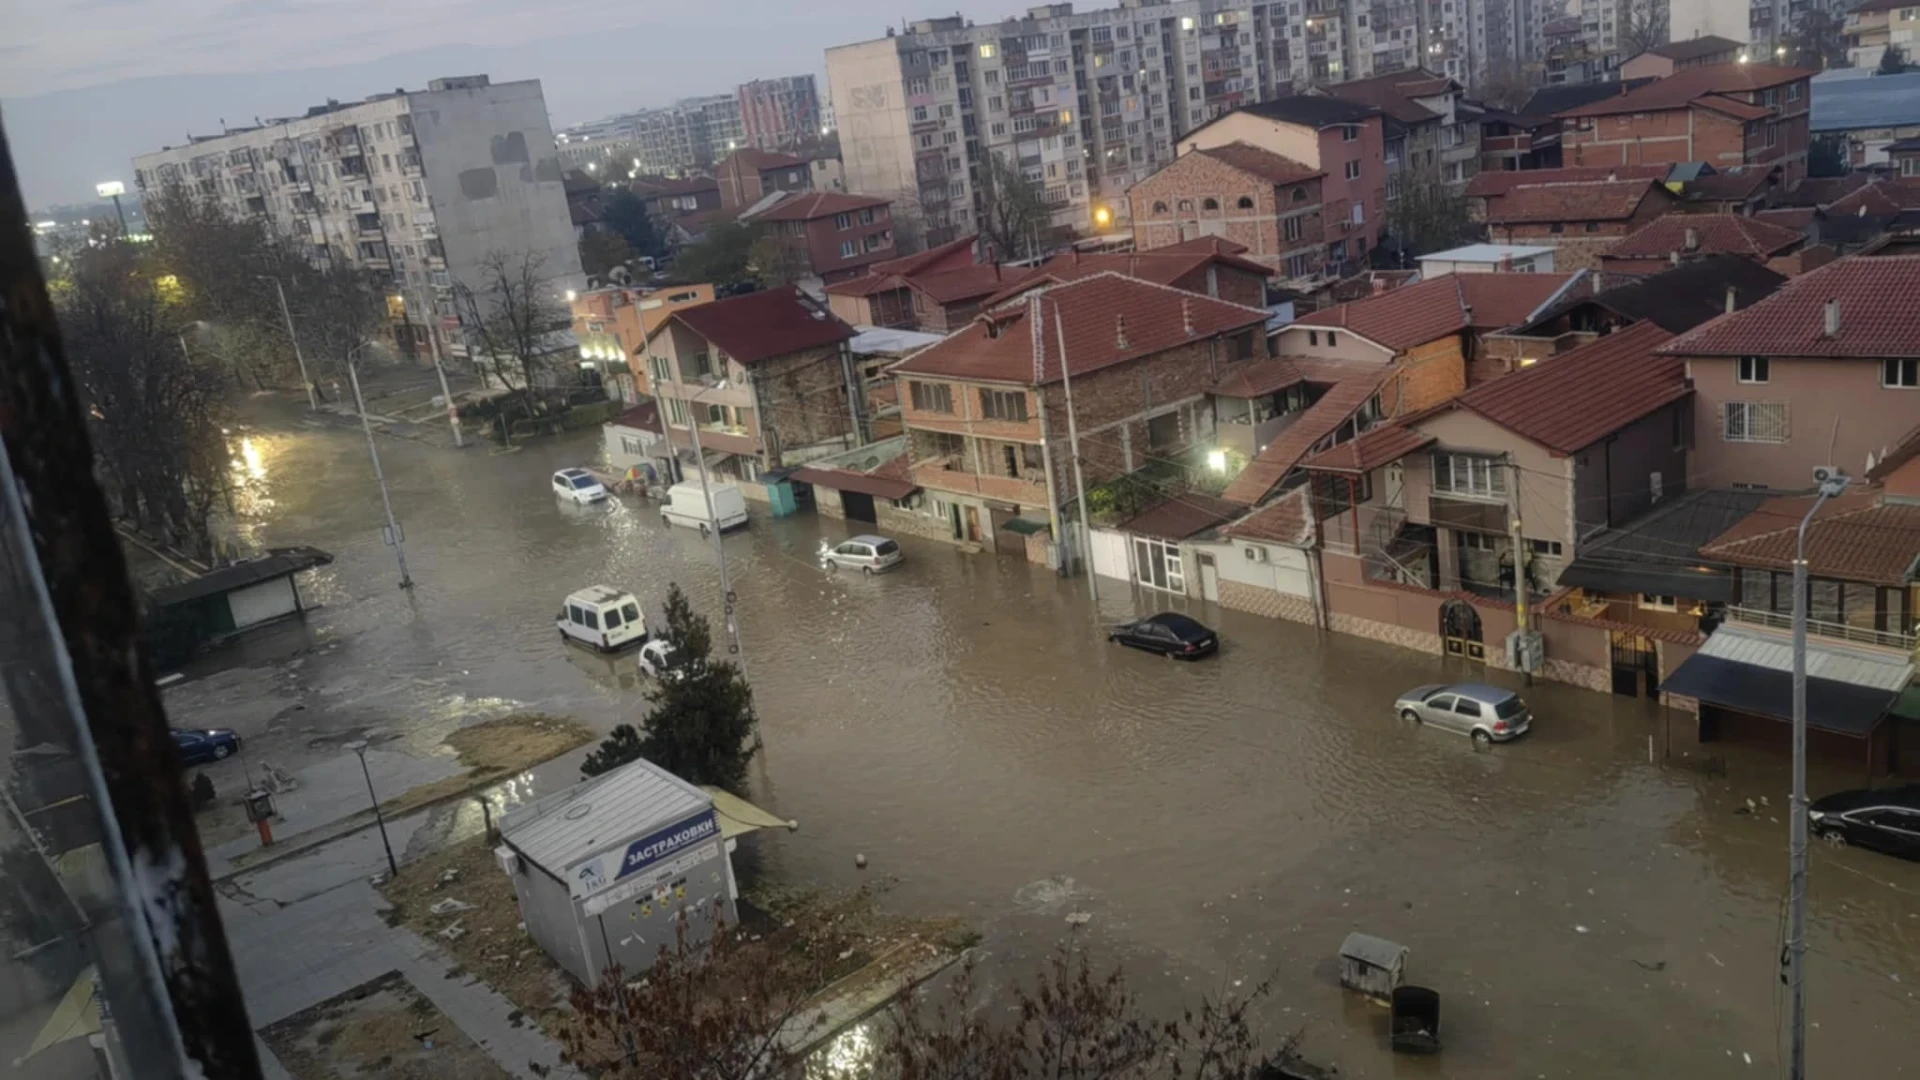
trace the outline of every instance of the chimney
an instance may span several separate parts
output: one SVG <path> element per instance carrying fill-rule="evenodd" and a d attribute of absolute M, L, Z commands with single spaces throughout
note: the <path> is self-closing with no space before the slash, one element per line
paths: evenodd
<path fill-rule="evenodd" d="M 1676 267 L 1680 265 L 1680 252 L 1676 251 L 1670 253 L 1670 265 Z"/>
<path fill-rule="evenodd" d="M 1737 288 L 1729 284 L 1725 291 L 1725 304 L 1724 309 L 1726 313 L 1734 313 L 1737 309 Z"/>
<path fill-rule="evenodd" d="M 1511 253 L 1503 253 L 1500 260 L 1499 266 L 1500 272 L 1511 272 L 1513 268 L 1513 261 Z"/>
<path fill-rule="evenodd" d="M 1689 252 L 1693 252 L 1698 250 L 1700 245 L 1700 240 L 1697 228 L 1688 227 L 1684 233 L 1684 249 Z"/>
<path fill-rule="evenodd" d="M 1183 326 L 1186 336 L 1191 337 L 1195 334 L 1192 308 L 1190 299 L 1183 298 L 1182 303 Z"/>
<path fill-rule="evenodd" d="M 1840 331 L 1840 305 L 1838 299 L 1831 299 L 1826 302 L 1824 312 L 1824 336 L 1831 338 L 1836 337 Z"/>
<path fill-rule="evenodd" d="M 1127 349 L 1129 345 L 1126 329 L 1124 314 L 1116 314 L 1116 347 L 1121 350 Z"/>

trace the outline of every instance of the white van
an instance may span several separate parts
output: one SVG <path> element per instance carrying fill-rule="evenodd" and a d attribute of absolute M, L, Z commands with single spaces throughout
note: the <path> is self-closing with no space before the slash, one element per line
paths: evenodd
<path fill-rule="evenodd" d="M 592 586 L 569 595 L 556 617 L 557 627 L 564 638 L 570 638 L 604 651 L 611 651 L 646 639 L 648 635 L 639 603 L 632 593 L 604 586 Z"/>
<path fill-rule="evenodd" d="M 705 489 L 697 479 L 673 484 L 662 507 L 662 518 L 664 523 L 698 528 L 703 534 L 709 531 L 710 521 L 707 497 L 710 491 L 712 502 L 711 521 L 717 521 L 720 531 L 724 532 L 749 524 L 744 495 L 735 484 L 715 482 Z"/>

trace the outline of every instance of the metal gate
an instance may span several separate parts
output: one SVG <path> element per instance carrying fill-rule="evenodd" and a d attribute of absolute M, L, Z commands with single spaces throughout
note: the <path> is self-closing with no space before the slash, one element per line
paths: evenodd
<path fill-rule="evenodd" d="M 1614 631 L 1610 635 L 1612 693 L 1620 696 L 1657 698 L 1660 684 L 1657 652 L 1652 641 L 1635 634 Z"/>
<path fill-rule="evenodd" d="M 1485 661 L 1481 619 L 1476 609 L 1471 604 L 1453 598 L 1440 607 L 1440 629 L 1446 655 L 1460 656 L 1479 661 Z"/>

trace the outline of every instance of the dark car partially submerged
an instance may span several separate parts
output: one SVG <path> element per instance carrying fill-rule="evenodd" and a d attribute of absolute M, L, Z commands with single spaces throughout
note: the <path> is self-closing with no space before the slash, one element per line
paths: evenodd
<path fill-rule="evenodd" d="M 197 729 L 187 730 L 175 729 L 171 733 L 183 765 L 194 765 L 223 759 L 240 750 L 241 741 L 235 732 L 228 729 Z"/>
<path fill-rule="evenodd" d="M 1814 833 L 1834 841 L 1871 849 L 1920 862 L 1920 783 L 1877 790 L 1858 789 L 1835 793 L 1814 801 L 1809 807 L 1809 826 Z"/>
<path fill-rule="evenodd" d="M 1110 641 L 1179 659 L 1196 659 L 1217 651 L 1219 642 L 1214 631 L 1190 617 L 1176 613 L 1164 612 L 1112 628 L 1107 636 Z"/>

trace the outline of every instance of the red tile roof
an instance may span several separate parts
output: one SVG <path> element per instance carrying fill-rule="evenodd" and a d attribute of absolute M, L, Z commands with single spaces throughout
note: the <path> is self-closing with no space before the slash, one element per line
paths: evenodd
<path fill-rule="evenodd" d="M 1805 234 L 1801 231 L 1743 215 L 1717 213 L 1713 214 L 1671 214 L 1661 217 L 1622 239 L 1604 253 L 1604 258 L 1666 258 L 1675 251 L 1690 254 L 1735 254 L 1762 260 L 1805 241 Z M 1696 246 L 1688 247 L 1688 233 L 1693 235 Z"/>
<path fill-rule="evenodd" d="M 1275 357 L 1236 362 L 1210 389 L 1211 393 L 1226 397 L 1246 399 L 1264 397 L 1303 382 L 1304 377 L 1291 358 Z"/>
<path fill-rule="evenodd" d="M 1640 322 L 1466 392 L 1453 403 L 1559 454 L 1570 454 L 1689 394 L 1682 360 L 1655 351 L 1673 336 L 1651 322 Z"/>
<path fill-rule="evenodd" d="M 1761 210 L 1753 216 L 1758 220 L 1803 232 L 1807 231 L 1817 211 L 1812 207 L 1784 207 Z"/>
<path fill-rule="evenodd" d="M 978 237 L 968 236 L 913 254 L 868 264 L 864 275 L 828 285 L 825 290 L 829 295 L 866 296 L 909 287 L 909 279 L 921 274 L 967 269 L 973 266 L 973 251 Z"/>
<path fill-rule="evenodd" d="M 1202 532 L 1244 511 L 1244 506 L 1197 492 L 1188 492 L 1172 496 L 1144 510 L 1116 527 L 1121 531 L 1157 539 L 1182 540 Z"/>
<path fill-rule="evenodd" d="M 1700 176 L 1685 183 L 1685 194 L 1690 199 L 1702 201 L 1730 200 L 1737 201 L 1750 199 L 1761 192 L 1773 178 L 1773 170 L 1759 167 L 1749 168 L 1742 167 L 1733 170 Z"/>
<path fill-rule="evenodd" d="M 1628 165 L 1601 167 L 1570 167 L 1554 169 L 1486 171 L 1478 172 L 1469 181 L 1464 193 L 1469 197 L 1493 198 L 1505 195 L 1517 186 L 1632 179 L 1664 180 L 1671 170 L 1670 164 Z"/>
<path fill-rule="evenodd" d="M 1416 97 L 1433 97 L 1443 95 L 1455 84 L 1449 79 L 1416 69 L 1403 71 L 1315 88 L 1315 92 L 1378 108 L 1387 115 L 1405 124 L 1414 124 L 1440 119 L 1440 114 L 1412 100 Z"/>
<path fill-rule="evenodd" d="M 1920 319 L 1914 316 L 1915 303 L 1920 302 L 1920 256 L 1871 256 L 1841 259 L 1786 281 L 1778 291 L 1741 311 L 1717 317 L 1667 344 L 1662 351 L 1677 356 L 1730 356 L 1749 355 L 1867 359 L 1920 356 Z M 1840 321 L 1839 333 L 1831 337 L 1824 334 L 1827 302 L 1837 301 Z"/>
<path fill-rule="evenodd" d="M 1332 434 L 1375 395 L 1394 370 L 1393 365 L 1382 365 L 1377 371 L 1352 377 L 1333 386 L 1253 458 L 1222 494 L 1229 501 L 1253 505 L 1266 498 L 1320 440 Z"/>
<path fill-rule="evenodd" d="M 660 430 L 658 401 L 649 401 L 638 404 L 624 411 L 609 423 L 609 425 L 656 432 Z"/>
<path fill-rule="evenodd" d="M 678 322 L 745 365 L 853 338 L 854 329 L 791 285 L 677 310 L 653 332 L 656 336 L 667 324 Z"/>
<path fill-rule="evenodd" d="M 1745 121 L 1757 120 L 1773 115 L 1776 110 L 1771 107 L 1757 105 L 1720 94 L 1708 94 L 1694 100 L 1693 104 Z"/>
<path fill-rule="evenodd" d="M 941 341 L 916 353 L 896 366 L 895 372 L 1027 385 L 1051 384 L 1062 377 L 1054 320 L 1056 311 L 1065 328 L 1066 354 L 1077 376 L 1172 349 L 1195 341 L 1264 325 L 1267 312 L 1116 274 L 1101 273 L 1047 289 L 1044 295 L 1040 364 L 1036 364 L 1028 300 L 994 307 Z"/>
<path fill-rule="evenodd" d="M 864 209 L 890 206 L 890 200 L 875 197 L 833 192 L 796 194 L 780 201 L 770 208 L 754 214 L 752 220 L 760 222 L 777 221 L 809 221 Z"/>
<path fill-rule="evenodd" d="M 941 304 L 955 303 L 988 296 L 999 290 L 1017 277 L 1025 275 L 1023 270 L 1008 270 L 997 264 L 980 264 L 972 266 L 916 275 L 906 278 L 909 285 Z"/>
<path fill-rule="evenodd" d="M 1301 467 L 1308 470 L 1358 474 L 1365 474 L 1380 466 L 1396 461 L 1436 441 L 1436 437 L 1414 428 L 1394 423 L 1373 428 L 1354 439 L 1335 446 L 1302 462 Z"/>
<path fill-rule="evenodd" d="M 1487 220 L 1494 224 L 1605 221 L 1629 219 L 1653 189 L 1662 187 L 1657 181 L 1640 179 L 1519 186 L 1488 205 Z"/>
<path fill-rule="evenodd" d="M 893 274 L 869 273 L 827 285 L 824 291 L 829 295 L 865 297 L 885 292 L 910 288 L 905 279 Z"/>
<path fill-rule="evenodd" d="M 1234 142 L 1220 146 L 1195 151 L 1233 168 L 1278 185 L 1291 184 L 1325 175 L 1323 171 L 1244 142 Z"/>
<path fill-rule="evenodd" d="M 903 499 L 919 488 L 909 480 L 880 475 L 876 472 L 866 473 L 829 467 L 800 467 L 788 474 L 795 480 L 843 491 L 849 491 L 890 499 Z"/>
<path fill-rule="evenodd" d="M 1916 560 L 1920 560 L 1920 505 L 1883 502 L 1878 491 L 1860 491 L 1829 499 L 1808 528 L 1806 543 L 1808 570 L 1814 576 L 1893 586 L 1910 585 Z M 1701 556 L 1737 565 L 1790 571 L 1795 556 L 1798 526 L 1813 502 L 1813 495 L 1771 499 L 1745 519 L 1700 549 Z"/>
<path fill-rule="evenodd" d="M 1834 201 L 1828 208 L 1829 216 L 1844 216 L 1860 214 L 1889 215 L 1905 210 L 1920 208 L 1920 178 L 1899 178 L 1871 184 L 1862 187 Z"/>
<path fill-rule="evenodd" d="M 1774 65 L 1730 63 L 1685 69 L 1646 85 L 1559 113 L 1562 118 L 1644 112 L 1685 107 L 1708 95 L 1753 92 L 1812 78 L 1816 71 Z"/>
<path fill-rule="evenodd" d="M 1317 311 L 1298 319 L 1294 325 L 1343 327 L 1396 352 L 1469 328 L 1497 330 L 1520 324 L 1570 282 L 1572 273 L 1493 273 L 1444 276 Z"/>
<path fill-rule="evenodd" d="M 735 162 L 757 171 L 780 168 L 792 168 L 807 165 L 805 160 L 786 153 L 762 150 L 757 148 L 749 147 L 735 151 L 722 163 L 723 167 L 729 162 Z"/>
<path fill-rule="evenodd" d="M 1130 253 L 1084 253 L 1073 251 L 1054 256 L 1022 276 L 1009 276 L 1010 284 L 985 300 L 986 306 L 994 306 L 1036 287 L 1070 281 L 1097 274 L 1113 273 L 1168 286 L 1211 264 L 1226 266 L 1267 277 L 1274 274 L 1273 268 L 1242 258 L 1236 253 L 1213 248 L 1203 248 L 1189 241 L 1181 245 Z"/>
<path fill-rule="evenodd" d="M 635 179 L 628 187 L 635 194 L 643 197 L 681 195 L 718 190 L 718 181 L 711 177 L 698 176 L 682 178 L 656 177 Z"/>
<path fill-rule="evenodd" d="M 1309 488 L 1302 486 L 1254 513 L 1221 529 L 1222 535 L 1245 540 L 1273 542 L 1299 547 L 1310 546 L 1314 532 L 1309 503 Z"/>

